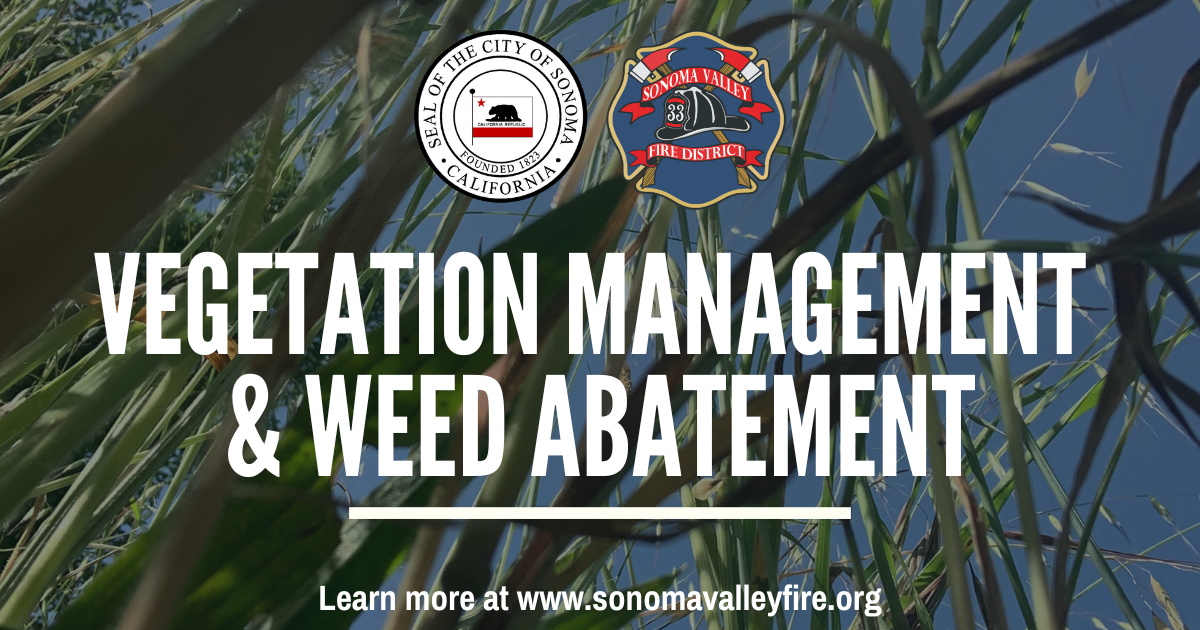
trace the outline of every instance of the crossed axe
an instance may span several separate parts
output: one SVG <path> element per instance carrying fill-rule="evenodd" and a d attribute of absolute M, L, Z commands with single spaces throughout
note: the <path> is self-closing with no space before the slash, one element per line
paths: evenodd
<path fill-rule="evenodd" d="M 650 53 L 640 60 L 630 70 L 630 75 L 641 83 L 645 83 L 652 73 L 656 72 L 664 76 L 673 72 L 667 64 L 673 54 L 682 48 L 664 48 Z M 748 84 L 763 73 L 750 59 L 740 52 L 725 48 L 712 48 L 724 62 L 719 72 L 736 80 L 731 74 L 736 70 Z M 745 167 L 737 166 L 737 158 L 730 157 L 736 168 L 739 185 L 746 187 L 752 186 L 750 176 Z M 654 184 L 657 165 L 649 165 L 643 173 L 640 182 L 643 187 Z M 730 143 L 723 131 L 715 130 L 711 132 L 721 144 Z M 714 85 L 707 85 L 703 89 L 709 92 L 716 90 Z"/>

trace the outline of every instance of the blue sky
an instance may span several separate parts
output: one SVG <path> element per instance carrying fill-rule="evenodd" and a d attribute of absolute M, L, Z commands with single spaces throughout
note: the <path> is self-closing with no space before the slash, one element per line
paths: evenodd
<path fill-rule="evenodd" d="M 1200 56 L 1200 12 L 1189 0 L 1177 0 L 1119 34 L 1088 49 L 1088 63 L 1098 68 L 1089 92 L 1076 102 L 1072 79 L 1083 54 L 1072 57 L 996 101 L 967 155 L 983 220 L 996 214 L 985 236 L 998 239 L 1090 240 L 1100 235 L 1029 200 L 1011 198 L 996 212 L 1006 194 L 1021 178 L 1047 187 L 1110 219 L 1129 220 L 1144 211 L 1168 105 L 1181 73 Z M 1131 541 L 1103 519 L 1097 525 L 1097 539 L 1103 548 L 1138 553 L 1177 531 L 1154 507 L 1151 496 L 1167 508 L 1180 529 L 1200 522 L 1200 484 L 1196 480 L 1198 452 L 1163 415 L 1147 407 L 1134 428 L 1106 501 Z M 843 59 L 815 119 L 807 149 L 842 158 L 853 157 L 870 138 L 870 127 L 848 67 Z M 747 252 L 770 225 L 784 159 L 776 156 L 772 178 L 754 195 L 738 195 L 720 206 L 727 248 Z M 1150 588 L 1150 572 L 1171 592 L 1185 620 L 1200 624 L 1200 602 L 1191 596 L 1200 586 L 1200 576 L 1161 565 L 1141 564 L 1118 574 L 1147 627 L 1154 598 Z M 1108 0 L 1042 0 L 1034 3 L 1015 55 L 1022 55 L 1095 15 Z M 490 247 L 512 233 L 518 218 L 485 211 L 523 212 L 524 201 L 508 207 L 475 203 L 451 244 L 450 252 Z M 924 2 L 896 0 L 890 27 L 895 54 L 911 78 L 918 73 Z M 638 545 L 638 577 L 651 577 L 691 558 L 686 540 L 659 545 Z M 1074 605 L 1071 627 L 1091 627 L 1095 616 L 1114 630 L 1121 617 L 1105 588 L 1100 585 Z M 554 40 L 570 60 L 612 24 L 613 12 L 609 10 L 587 19 Z M 1070 479 L 1086 427 L 1083 421 L 1072 424 L 1046 453 L 1059 478 Z M 1168 185 L 1200 157 L 1198 115 L 1192 114 L 1178 131 Z M 998 9 L 999 2 L 976 1 L 944 54 L 954 59 Z M 1090 271 L 1077 279 L 1075 294 L 1079 304 L 1109 307 L 1113 301 L 1106 285 Z M 1071 357 L 1052 355 L 1053 329 L 1043 314 L 1040 356 L 1013 356 L 1014 375 L 1049 360 L 1068 361 Z M 1173 355 L 1167 367 L 1191 383 L 1197 370 L 1195 339 L 1188 338 Z M 1110 316 L 1108 310 L 1074 318 L 1076 351 L 1088 342 Z M 605 60 L 597 59 L 576 66 L 586 92 L 594 96 L 606 71 Z M 1069 155 L 1046 148 L 1032 165 L 1031 160 L 1054 131 L 1053 141 L 1103 153 L 1118 167 L 1087 155 Z M 760 51 L 777 68 L 788 58 L 783 31 L 758 43 Z M 1197 562 L 1200 554 L 1179 538 L 1152 552 L 1152 556 Z M 944 201 L 950 166 L 944 140 L 937 141 L 938 208 Z M 788 503 L 807 506 L 816 502 L 810 479 L 792 483 Z M 999 66 L 1008 40 L 1007 33 L 967 82 Z M 1035 472 L 1037 507 L 1058 517 L 1057 503 Z M 1114 421 L 1084 496 L 1089 496 L 1116 438 Z M 834 171 L 830 163 L 809 162 L 810 191 Z M 1066 410 L 1060 403 L 1032 423 L 1033 434 L 1040 434 Z M 365 458 L 366 476 L 352 482 L 356 497 L 375 483 L 373 457 Z M 878 498 L 887 521 L 903 503 L 900 493 L 889 492 Z M 860 245 L 878 215 L 868 201 L 855 242 Z M 948 357 L 953 372 L 979 373 L 973 357 Z M 784 3 L 759 1 L 742 21 L 786 8 Z M 354 626 L 358 630 L 380 628 L 382 615 L 364 615 Z M 1013 508 L 1002 513 L 1006 529 L 1019 530 Z M 958 9 L 958 2 L 945 2 L 943 28 Z M 649 366 L 650 357 L 632 357 L 635 375 Z M 432 224 L 412 236 L 414 246 L 427 242 Z M 1065 368 L 1053 367 L 1040 380 L 1047 383 L 1059 377 Z M 1022 627 L 1015 605 L 1009 608 L 1010 625 Z M 1042 532 L 1054 535 L 1049 516 L 1042 516 Z M 1096 573 L 1086 565 L 1081 584 L 1091 583 Z M 535 203 L 534 214 L 545 213 L 548 197 Z M 603 115 L 608 103 L 595 104 L 589 115 Z M 1168 319 L 1181 322 L 1181 309 L 1170 308 Z M 909 476 L 895 477 L 896 488 L 907 488 Z M 1072 400 L 1084 391 L 1077 385 L 1063 399 Z M 950 626 L 949 614 L 938 615 L 938 626 Z M 783 135 L 787 144 L 792 131 L 790 122 Z M 800 69 L 807 77 L 811 57 Z M 786 89 L 781 99 L 790 106 Z M 1044 289 L 1039 299 L 1051 299 Z M 869 19 L 859 25 L 870 30 Z"/>

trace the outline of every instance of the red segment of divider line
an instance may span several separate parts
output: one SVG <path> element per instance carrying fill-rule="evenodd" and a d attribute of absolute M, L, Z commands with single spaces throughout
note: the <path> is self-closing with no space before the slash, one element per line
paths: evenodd
<path fill-rule="evenodd" d="M 534 135 L 531 127 L 475 127 L 473 130 L 473 137 L 526 137 L 530 138 Z"/>

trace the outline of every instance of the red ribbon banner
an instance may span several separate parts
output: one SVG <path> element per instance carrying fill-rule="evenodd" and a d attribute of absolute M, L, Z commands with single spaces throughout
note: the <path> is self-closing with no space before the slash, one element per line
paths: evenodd
<path fill-rule="evenodd" d="M 657 99 L 676 87 L 687 84 L 701 84 L 712 85 L 742 101 L 753 101 L 751 86 L 737 82 L 731 77 L 709 68 L 693 67 L 674 71 L 656 81 L 646 85 L 642 89 L 642 101 L 651 101 Z"/>
<path fill-rule="evenodd" d="M 647 146 L 646 150 L 634 150 L 628 152 L 636 159 L 628 166 L 633 167 L 641 165 L 651 166 L 648 160 L 655 158 L 668 158 L 694 162 L 716 160 L 735 157 L 738 167 L 755 166 L 763 166 L 759 159 L 763 152 L 755 150 L 747 151 L 744 145 L 732 142 L 705 147 L 686 147 L 664 143 L 655 143 Z"/>
<path fill-rule="evenodd" d="M 631 114 L 631 122 L 654 111 L 651 103 L 677 87 L 688 84 L 702 84 L 716 87 L 747 104 L 739 108 L 739 112 L 754 118 L 761 123 L 763 114 L 773 111 L 766 103 L 753 102 L 752 86 L 737 82 L 731 77 L 713 69 L 700 67 L 693 67 L 677 70 L 656 81 L 643 86 L 641 102 L 628 104 L 619 111 Z"/>

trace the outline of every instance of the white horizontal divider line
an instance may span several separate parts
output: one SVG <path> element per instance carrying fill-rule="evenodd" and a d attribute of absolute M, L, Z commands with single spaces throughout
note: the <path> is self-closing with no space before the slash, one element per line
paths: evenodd
<path fill-rule="evenodd" d="M 613 520 L 636 521 L 659 520 L 835 520 L 852 518 L 851 507 L 349 507 L 349 518 L 353 520 L 445 520 L 449 521 L 484 520 L 523 521 L 556 520 Z"/>

